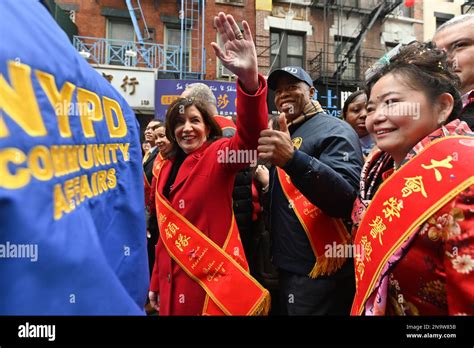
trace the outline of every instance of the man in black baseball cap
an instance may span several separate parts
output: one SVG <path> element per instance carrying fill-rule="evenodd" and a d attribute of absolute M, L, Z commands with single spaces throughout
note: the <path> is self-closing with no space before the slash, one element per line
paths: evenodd
<path fill-rule="evenodd" d="M 362 161 L 362 156 L 358 136 L 346 122 L 326 114 L 317 101 L 312 100 L 315 90 L 311 77 L 301 67 L 289 66 L 272 72 L 268 78 L 268 87 L 275 91 L 275 105 L 280 113 L 279 122 L 280 130 L 265 130 L 261 132 L 258 150 L 260 158 L 273 164 L 270 174 L 269 197 L 266 201 L 270 202 L 270 225 L 272 240 L 272 258 L 274 265 L 279 268 L 280 306 L 283 315 L 349 315 L 355 288 L 353 264 L 349 254 L 339 259 L 340 255 L 321 253 L 327 246 L 345 244 L 336 237 L 341 233 L 350 241 L 349 232 L 324 224 L 324 219 L 331 218 L 350 220 L 352 206 L 357 194 Z"/>
<path fill-rule="evenodd" d="M 275 91 L 275 105 L 280 112 L 284 112 L 289 126 L 295 124 L 299 123 L 318 113 L 323 111 L 319 103 L 312 99 L 316 90 L 313 86 L 313 82 L 310 76 L 305 70 L 300 67 L 294 66 L 288 66 L 273 71 L 269 76 L 267 81 L 269 88 Z"/>
<path fill-rule="evenodd" d="M 283 75 L 288 75 L 293 77 L 298 80 L 305 82 L 309 87 L 313 87 L 313 82 L 309 74 L 305 70 L 300 67 L 294 66 L 288 66 L 283 68 L 274 70 L 269 76 L 267 82 L 270 89 L 276 90 L 276 84 L 279 78 Z"/>

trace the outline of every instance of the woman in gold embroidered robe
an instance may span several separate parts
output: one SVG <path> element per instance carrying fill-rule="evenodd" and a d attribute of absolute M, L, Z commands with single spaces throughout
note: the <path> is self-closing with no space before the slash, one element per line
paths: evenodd
<path fill-rule="evenodd" d="M 380 244 L 377 239 L 386 244 L 392 233 L 400 233 L 405 231 L 392 231 L 388 228 L 375 238 L 375 230 L 366 227 L 364 232 L 359 226 L 381 184 L 428 147 L 435 139 L 457 135 L 474 136 L 466 124 L 456 119 L 462 104 L 456 86 L 457 78 L 451 71 L 445 53 L 429 44 L 414 43 L 406 47 L 374 76 L 367 84 L 368 110 L 366 125 L 379 149 L 372 154 L 363 168 L 361 176 L 360 193 L 354 205 L 353 215 L 355 242 L 361 241 L 362 232 L 368 236 L 359 247 L 363 250 L 361 257 L 368 258 Z M 383 315 L 474 315 L 474 187 L 469 183 L 465 188 L 417 226 L 401 244 L 396 246 L 385 263 L 381 261 L 379 273 L 373 277 L 375 286 L 364 295 L 361 291 L 362 282 L 367 281 L 363 262 L 356 258 L 355 267 L 358 285 L 352 314 Z M 423 181 L 410 184 L 413 190 L 424 193 L 436 187 L 423 187 Z M 401 220 L 408 215 L 401 205 L 398 212 Z M 456 173 L 443 172 L 439 174 L 456 176 Z M 474 140 L 469 140 L 467 145 L 474 146 Z M 469 156 L 472 162 L 474 147 Z"/>

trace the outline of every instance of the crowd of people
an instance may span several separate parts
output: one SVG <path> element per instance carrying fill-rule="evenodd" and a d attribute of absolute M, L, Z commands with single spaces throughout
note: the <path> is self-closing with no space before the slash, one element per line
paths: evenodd
<path fill-rule="evenodd" d="M 339 118 L 328 115 L 314 98 L 313 80 L 302 67 L 290 66 L 273 70 L 266 79 L 259 71 L 254 41 L 247 21 L 242 21 L 242 30 L 231 15 L 220 13 L 213 20 L 223 46 L 211 43 L 216 56 L 228 70 L 237 76 L 237 117 L 218 116 L 215 96 L 204 83 L 193 83 L 170 105 L 162 122 L 153 118 L 145 128 L 141 159 L 136 124 L 130 121 L 129 109 L 123 105 L 127 117 L 129 156 L 115 166 L 119 190 L 112 191 L 124 201 L 94 209 L 111 220 L 98 223 L 100 216 L 83 209 L 84 230 L 76 219 L 77 234 L 93 226 L 90 238 L 103 248 L 96 278 L 89 275 L 87 289 L 94 283 L 108 292 L 88 300 L 105 301 L 104 309 L 89 310 L 93 306 L 53 308 L 54 304 L 26 309 L 27 299 L 20 313 L 53 314 L 105 313 L 112 301 L 126 301 L 112 313 L 133 315 L 142 311 L 159 316 L 178 315 L 474 315 L 474 178 L 472 174 L 474 109 L 474 14 L 455 17 L 439 28 L 431 42 L 408 44 L 387 62 L 378 67 L 361 88 L 346 99 Z M 267 90 L 272 89 L 279 115 L 268 115 Z M 135 247 L 133 260 L 116 248 L 123 240 Z M 56 244 L 63 251 L 69 243 L 55 226 Z M 13 297 L 19 283 L 11 276 L 8 281 L 7 298 Z M 69 260 L 71 268 L 90 263 L 89 255 Z M 104 83 L 96 93 L 121 100 Z M 15 110 L 0 96 L 0 106 L 10 113 Z M 11 207 L 10 218 L 22 219 L 22 215 Z M 229 160 L 228 154 L 242 154 L 243 160 Z M 147 273 L 150 280 L 146 295 L 143 278 Z M 141 282 L 133 284 L 133 266 Z M 0 187 L 0 202 L 8 202 L 2 198 L 6 189 Z M 72 212 L 62 220 L 71 225 Z M 5 313 L 15 313 L 15 307 L 5 307 Z M 135 184 L 123 185 L 124 175 Z M 8 144 L 0 139 L 0 151 Z"/>
<path fill-rule="evenodd" d="M 443 315 L 443 314 L 474 314 L 474 234 L 472 221 L 472 172 L 467 164 L 472 157 L 472 105 L 474 68 L 474 16 L 460 16 L 440 27 L 432 42 L 424 44 L 416 42 L 401 48 L 400 52 L 386 64 L 378 68 L 362 88 L 346 98 L 340 119 L 325 114 L 319 103 L 312 98 L 315 92 L 311 78 L 301 67 L 292 66 L 274 70 L 267 78 L 268 87 L 276 93 L 274 102 L 280 114 L 269 115 L 266 130 L 260 122 L 259 134 L 246 140 L 248 150 L 257 150 L 259 162 L 242 170 L 251 169 L 247 200 L 251 208 L 247 211 L 261 222 L 250 230 L 237 223 L 244 252 L 248 261 L 246 270 L 272 293 L 272 315 Z M 208 290 L 187 271 L 189 284 L 181 288 L 179 274 L 186 269 L 180 265 L 174 270 L 168 267 L 170 260 L 156 261 L 152 278 L 150 301 L 161 315 L 184 315 L 210 314 L 202 301 Z M 227 134 L 219 140 L 225 144 L 233 138 L 238 141 L 256 120 L 248 121 L 248 109 L 239 106 L 236 123 L 216 115 L 215 98 L 207 85 L 191 86 L 181 96 L 196 98 L 193 102 L 182 98 L 169 107 L 176 111 L 176 104 L 188 107 L 203 101 L 211 109 L 210 114 Z M 237 216 L 238 206 L 230 204 L 232 182 L 237 186 L 240 181 L 226 173 L 227 183 L 220 183 L 219 175 L 208 168 L 212 166 L 206 162 L 205 174 L 213 188 L 205 188 L 206 192 L 218 193 L 219 213 L 208 203 L 192 208 L 196 222 L 205 215 L 217 220 L 221 229 L 231 235 L 233 221 L 221 220 L 221 216 Z M 168 289 L 176 284 L 176 291 L 198 293 L 199 285 L 206 290 L 199 296 L 191 298 L 196 306 L 180 305 L 179 296 Z M 352 253 L 328 253 L 328 246 L 350 245 Z M 220 246 L 224 237 L 211 232 L 211 226 L 201 230 Z M 237 28 L 228 34 L 225 44 L 234 49 L 233 40 L 239 41 Z M 167 132 L 171 140 L 176 132 L 176 124 L 169 121 L 175 117 L 169 110 L 165 120 L 174 132 Z M 180 167 L 183 160 L 178 156 L 170 156 L 168 167 Z M 226 26 L 222 16 L 217 28 L 232 28 L 232 20 Z M 160 252 L 181 264 L 169 249 Z M 192 192 L 204 188 L 204 182 L 188 188 Z M 261 117 L 266 111 L 253 112 L 254 118 Z M 189 134 L 200 135 L 190 124 Z M 157 294 L 166 291 L 164 301 Z M 208 152 L 211 148 L 202 141 L 202 145 Z M 157 305 L 159 297 L 166 307 Z M 176 179 L 168 177 L 168 186 Z M 156 279 L 167 275 L 160 284 Z M 175 297 L 170 306 L 168 296 Z M 212 121 L 201 121 L 209 127 Z M 198 162 L 192 167 L 199 172 Z M 158 242 L 157 256 L 162 248 Z M 452 154 L 457 156 L 454 164 Z"/>

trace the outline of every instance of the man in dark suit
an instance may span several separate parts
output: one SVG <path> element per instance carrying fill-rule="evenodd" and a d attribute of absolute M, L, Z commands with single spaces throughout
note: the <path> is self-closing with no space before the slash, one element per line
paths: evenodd
<path fill-rule="evenodd" d="M 272 72 L 267 79 L 269 88 L 275 91 L 275 104 L 281 113 L 279 119 L 279 131 L 269 129 L 262 131 L 258 146 L 259 158 L 272 164 L 268 195 L 272 244 L 272 262 L 279 270 L 281 315 L 349 315 L 355 288 L 354 267 L 349 254 L 338 261 L 334 256 L 327 257 L 320 251 L 341 233 L 347 239 L 348 235 L 332 225 L 327 229 L 323 221 L 328 218 L 349 220 L 353 204 L 357 194 L 360 173 L 363 162 L 360 144 L 356 133 L 347 123 L 325 113 L 318 102 L 313 99 L 315 91 L 311 77 L 301 67 L 289 66 Z M 319 214 L 311 216 L 308 209 L 319 209 Z M 287 187 L 291 180 L 294 189 Z M 336 244 L 345 244 L 341 238 Z"/>

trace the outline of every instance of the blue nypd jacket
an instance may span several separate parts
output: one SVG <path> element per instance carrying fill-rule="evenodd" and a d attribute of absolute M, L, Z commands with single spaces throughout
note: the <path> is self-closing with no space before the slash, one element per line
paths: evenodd
<path fill-rule="evenodd" d="M 146 298 L 149 278 L 147 265 L 143 186 L 138 124 L 133 112 L 117 91 L 80 56 L 44 6 L 36 0 L 1 0 L 0 5 L 0 271 L 1 276 L 0 299 L 0 315 L 144 315 L 143 307 Z"/>

